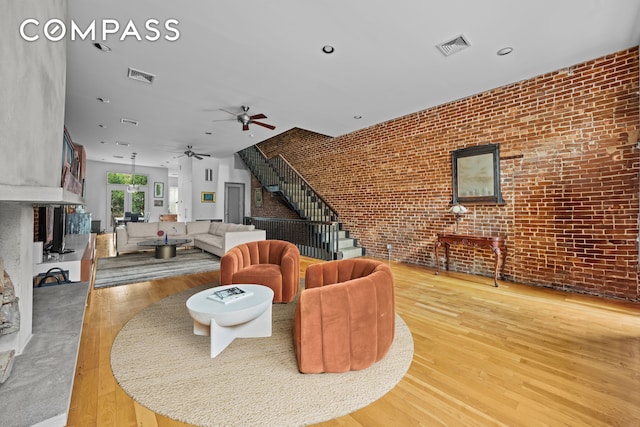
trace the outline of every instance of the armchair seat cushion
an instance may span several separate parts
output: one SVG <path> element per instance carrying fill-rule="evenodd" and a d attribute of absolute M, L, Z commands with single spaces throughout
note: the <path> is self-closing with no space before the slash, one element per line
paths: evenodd
<path fill-rule="evenodd" d="M 256 264 L 247 267 L 233 274 L 232 281 L 235 284 L 259 284 L 270 287 L 274 292 L 274 300 L 282 300 L 282 271 L 279 265 L 271 264 Z"/>
<path fill-rule="evenodd" d="M 220 284 L 223 285 L 244 283 L 265 285 L 271 288 L 274 292 L 273 302 L 291 302 L 299 291 L 300 267 L 300 254 L 298 248 L 293 243 L 277 240 L 263 240 L 236 245 L 221 258 L 220 265 Z"/>

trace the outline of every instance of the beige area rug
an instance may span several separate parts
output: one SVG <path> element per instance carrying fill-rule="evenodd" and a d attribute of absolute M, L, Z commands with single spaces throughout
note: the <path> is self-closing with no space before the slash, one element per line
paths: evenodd
<path fill-rule="evenodd" d="M 386 357 L 368 369 L 340 374 L 300 374 L 297 368 L 292 336 L 295 303 L 274 305 L 272 336 L 268 338 L 251 338 L 237 339 L 216 358 L 210 359 L 210 337 L 192 335 L 193 324 L 184 304 L 190 295 L 212 286 L 205 285 L 166 298 L 147 308 L 127 323 L 118 334 L 112 347 L 111 364 L 114 376 L 122 388 L 137 402 L 155 412 L 173 419 L 199 426 L 297 426 L 320 422 L 346 415 L 379 399 L 399 382 L 410 366 L 413 355 L 413 341 L 410 331 L 400 316 L 396 316 L 396 330 L 394 343 Z"/>

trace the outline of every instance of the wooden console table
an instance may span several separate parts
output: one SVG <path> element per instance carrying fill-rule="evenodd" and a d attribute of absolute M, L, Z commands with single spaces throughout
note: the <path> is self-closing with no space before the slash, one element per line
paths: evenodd
<path fill-rule="evenodd" d="M 498 287 L 497 279 L 502 257 L 502 265 L 504 265 L 504 258 L 506 258 L 506 248 L 502 238 L 495 236 L 481 236 L 443 233 L 437 234 L 438 238 L 434 246 L 435 259 L 436 263 L 436 270 L 435 274 L 439 275 L 439 265 L 438 250 L 441 245 L 445 245 L 446 270 L 449 271 L 449 249 L 451 245 L 461 245 L 482 248 L 488 248 L 492 250 L 495 257 L 494 280 L 494 286 Z"/>

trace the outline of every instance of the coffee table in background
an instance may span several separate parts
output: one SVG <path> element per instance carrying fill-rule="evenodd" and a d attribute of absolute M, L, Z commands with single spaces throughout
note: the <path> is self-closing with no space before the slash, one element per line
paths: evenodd
<path fill-rule="evenodd" d="M 195 294 L 186 301 L 187 310 L 194 321 L 193 333 L 197 335 L 210 336 L 211 344 L 211 358 L 215 357 L 230 344 L 236 338 L 270 337 L 272 332 L 272 303 L 274 294 L 272 289 L 263 285 L 245 284 L 235 284 L 210 288 Z M 236 286 L 254 294 L 225 304 L 206 298 L 213 292 L 230 288 Z"/>
<path fill-rule="evenodd" d="M 144 241 L 138 243 L 138 246 L 151 246 L 155 247 L 155 258 L 162 259 L 166 259 L 171 258 L 176 256 L 176 250 L 177 246 L 181 246 L 189 243 L 192 241 L 189 239 L 154 239 L 152 240 Z"/>

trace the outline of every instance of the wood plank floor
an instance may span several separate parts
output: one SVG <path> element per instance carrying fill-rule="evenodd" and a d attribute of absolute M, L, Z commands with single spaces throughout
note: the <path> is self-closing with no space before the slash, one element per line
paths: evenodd
<path fill-rule="evenodd" d="M 319 425 L 328 426 L 640 426 L 640 304 L 608 300 L 503 282 L 499 288 L 493 288 L 491 278 L 444 272 L 436 277 L 431 269 L 391 262 L 396 286 L 396 309 L 412 331 L 415 347 L 414 360 L 405 378 L 383 398 L 352 414 Z M 173 427 L 186 425 L 158 415 L 136 404 L 116 384 L 110 369 L 110 351 L 113 340 L 122 326 L 140 310 L 164 297 L 202 284 L 216 282 L 219 274 L 214 272 L 91 291 L 86 312 L 68 425 L 73 427 L 116 426 Z M 111 234 L 98 236 L 97 249 L 98 257 L 114 255 Z M 301 272 L 310 264 L 319 261 L 303 257 Z"/>

